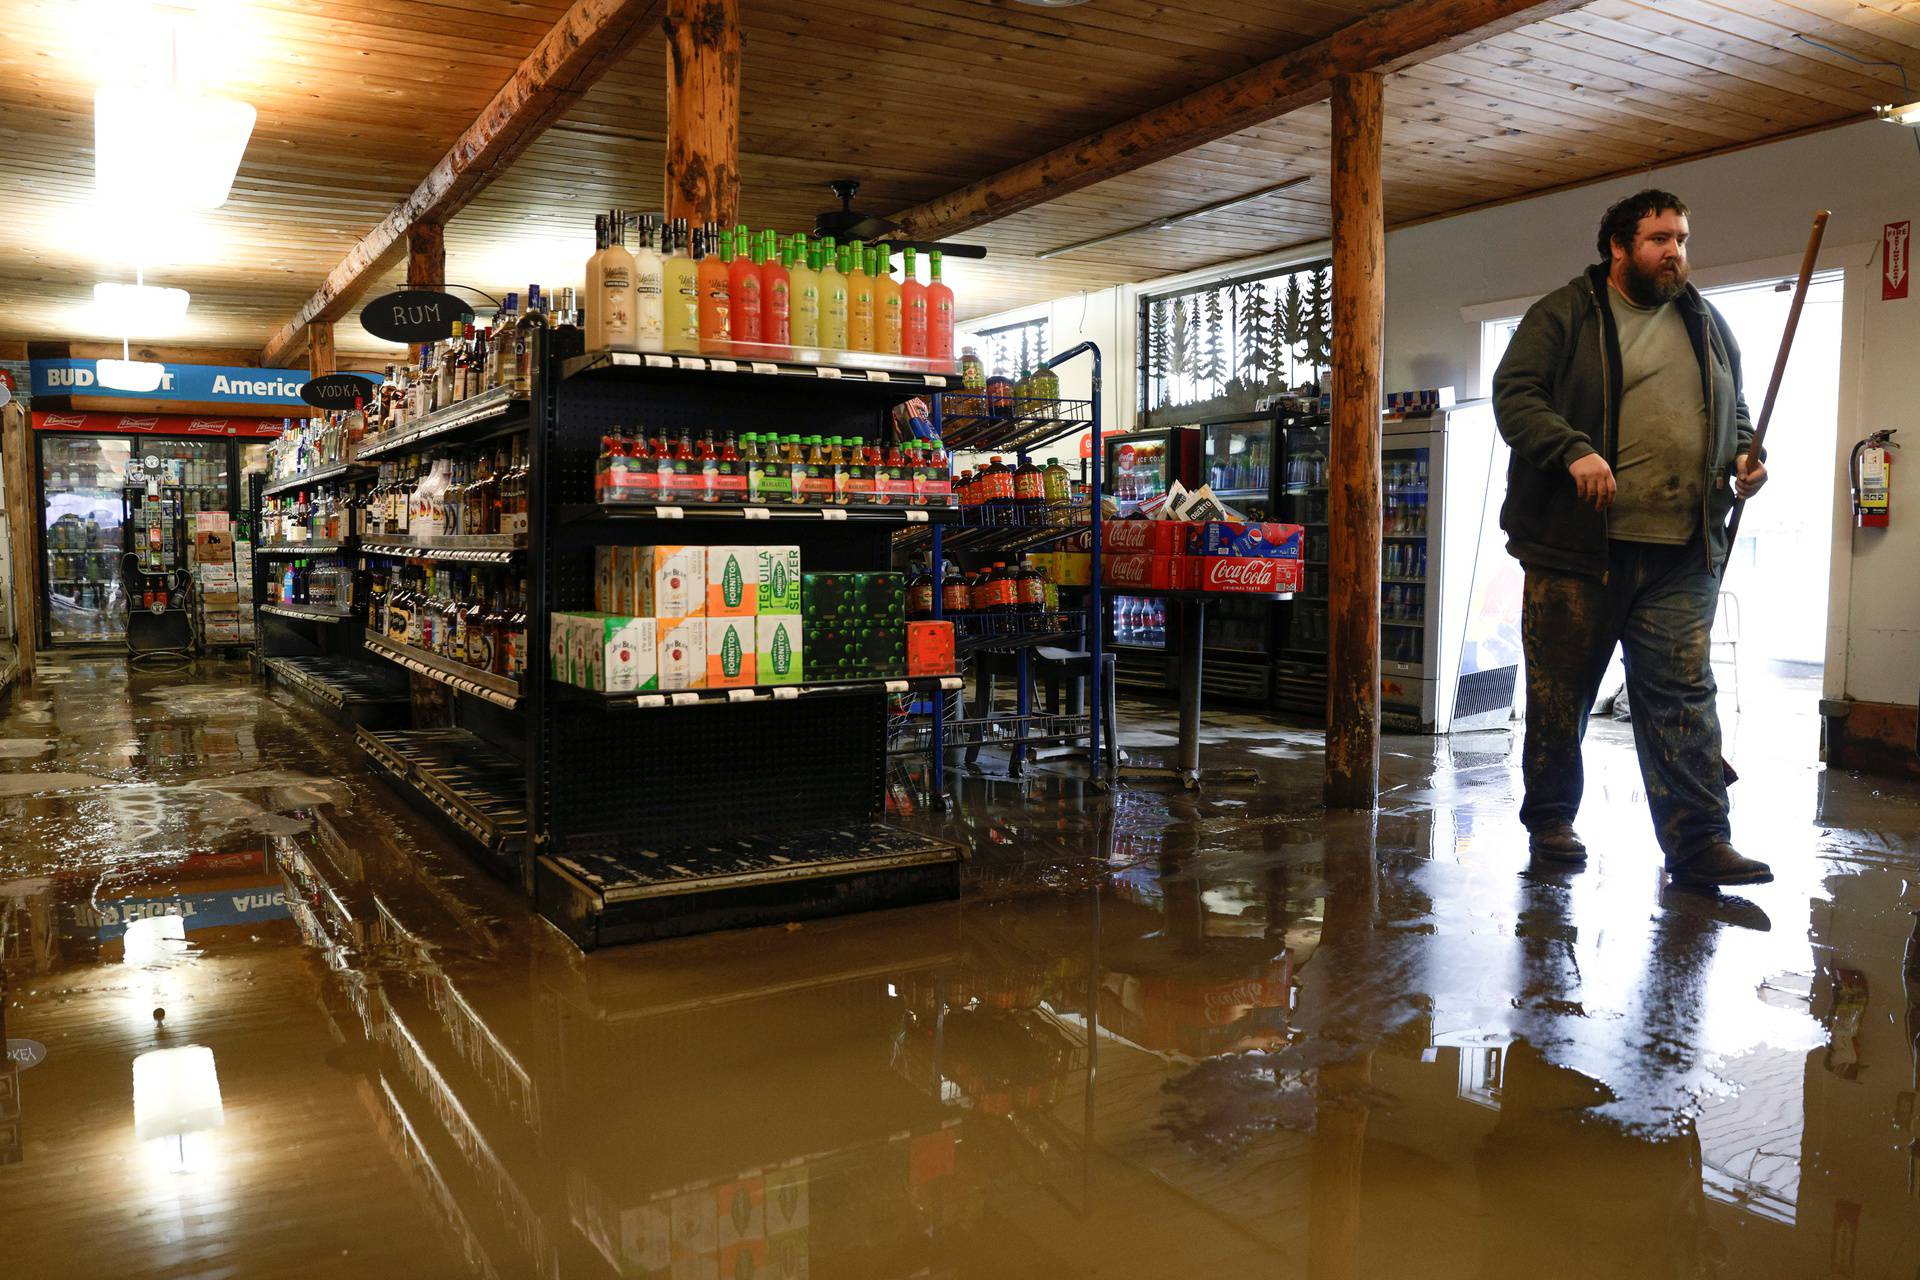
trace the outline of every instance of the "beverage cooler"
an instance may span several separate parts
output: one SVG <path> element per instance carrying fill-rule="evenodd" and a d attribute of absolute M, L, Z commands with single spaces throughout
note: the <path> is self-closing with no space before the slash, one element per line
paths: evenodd
<path fill-rule="evenodd" d="M 1175 480 L 1192 490 L 1200 484 L 1201 430 L 1192 426 L 1113 435 L 1104 441 L 1103 492 L 1113 500 L 1119 518 L 1131 517 L 1142 505 L 1166 494 Z M 1173 688 L 1177 666 L 1177 604 L 1160 598 L 1112 594 L 1106 648 L 1114 654 L 1116 683 L 1163 694 Z"/>
<path fill-rule="evenodd" d="M 1522 575 L 1497 524 L 1508 458 L 1487 401 L 1475 401 L 1415 417 L 1389 417 L 1382 422 L 1383 493 L 1381 647 L 1383 724 L 1402 731 L 1441 732 L 1504 725 L 1513 706 L 1521 660 L 1519 629 Z M 1281 420 L 1277 520 L 1305 525 L 1304 591 L 1284 607 L 1274 676 L 1276 705 L 1324 717 L 1328 634 L 1327 417 L 1317 414 Z"/>
<path fill-rule="evenodd" d="M 1282 603 L 1228 598 L 1209 604 L 1203 690 L 1207 702 L 1222 699 L 1268 705 L 1274 693 L 1273 678 L 1282 629 Z M 1280 508 L 1276 435 L 1279 420 L 1273 410 L 1202 422 L 1202 479 L 1222 502 L 1249 521 L 1274 521 Z"/>
<path fill-rule="evenodd" d="M 145 608 L 178 585 L 186 549 L 174 544 L 175 516 L 183 517 L 190 537 L 197 513 L 220 511 L 238 525 L 235 480 L 242 450 L 253 449 L 256 435 L 277 434 L 280 420 L 228 419 L 208 422 L 104 413 L 35 412 L 38 478 L 43 518 L 42 608 L 48 644 L 116 643 L 125 640 L 129 604 Z M 181 435 L 159 434 L 172 425 Z M 218 427 L 196 438 L 191 431 Z"/>

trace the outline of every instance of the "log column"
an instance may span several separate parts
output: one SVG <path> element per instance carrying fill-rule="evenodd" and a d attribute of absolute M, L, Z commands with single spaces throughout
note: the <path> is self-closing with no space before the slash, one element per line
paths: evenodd
<path fill-rule="evenodd" d="M 445 283 L 444 225 L 437 222 L 422 222 L 410 225 L 407 230 L 408 263 L 407 268 L 407 287 L 417 289 L 443 290 Z"/>
<path fill-rule="evenodd" d="M 11 538 L 11 600 L 15 644 L 20 663 L 19 687 L 32 686 L 41 625 L 39 585 L 44 571 L 40 547 L 41 515 L 35 508 L 34 442 L 28 410 L 16 399 L 0 410 L 0 466 L 3 466 L 7 528 Z"/>
<path fill-rule="evenodd" d="M 309 327 L 309 371 L 311 376 L 316 378 L 336 372 L 335 331 L 332 322 L 313 322 Z"/>
<path fill-rule="evenodd" d="M 667 82 L 667 142 L 665 164 L 665 209 L 667 218 L 685 218 L 696 227 L 705 222 L 734 223 L 738 218 L 741 42 L 737 0 L 668 0 L 665 22 Z"/>
<path fill-rule="evenodd" d="M 1380 569 L 1382 534 L 1380 411 L 1384 309 L 1384 216 L 1382 194 L 1382 76 L 1372 72 L 1335 77 L 1332 89 L 1332 406 L 1329 481 L 1329 637 L 1325 801 L 1332 808 L 1372 809 L 1378 792 L 1380 711 Z"/>

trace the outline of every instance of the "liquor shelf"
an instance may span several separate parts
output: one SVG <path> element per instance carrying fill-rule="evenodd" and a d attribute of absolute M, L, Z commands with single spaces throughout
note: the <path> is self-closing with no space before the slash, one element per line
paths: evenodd
<path fill-rule="evenodd" d="M 393 670 L 333 656 L 269 656 L 261 663 L 269 674 L 332 716 L 358 724 L 403 715 L 409 700 L 405 688 L 396 686 Z"/>
<path fill-rule="evenodd" d="M 326 623 L 339 623 L 352 619 L 355 615 L 352 610 L 330 610 L 301 605 L 275 604 L 264 604 L 259 606 L 259 612 L 271 615 L 307 621 Z"/>
<path fill-rule="evenodd" d="M 515 395 L 510 388 L 499 387 L 413 420 L 403 430 L 362 446 L 357 455 L 360 461 L 376 460 L 428 445 L 478 440 L 525 427 L 528 419 L 529 400 L 524 394 Z"/>
<path fill-rule="evenodd" d="M 514 709 L 520 704 L 521 688 L 518 682 L 371 632 L 364 637 L 366 648 L 374 654 L 441 683 L 508 709 Z"/>
<path fill-rule="evenodd" d="M 525 536 L 510 534 L 482 534 L 478 535 L 369 535 L 359 540 L 362 554 L 465 563 L 506 564 L 525 549 Z"/>
<path fill-rule="evenodd" d="M 655 710 L 692 706 L 708 706 L 790 701 L 795 699 L 854 695 L 956 692 L 964 685 L 959 675 L 907 677 L 876 677 L 868 679 L 783 685 L 757 685 L 726 688 L 637 693 L 630 692 L 606 693 L 565 685 L 553 686 L 559 696 L 582 705 L 598 706 L 610 710 Z"/>
<path fill-rule="evenodd" d="M 611 521 L 652 520 L 793 520 L 871 522 L 888 522 L 909 525 L 955 522 L 959 508 L 926 506 L 862 504 L 781 504 L 755 505 L 728 503 L 581 503 L 561 505 L 555 517 L 559 525 L 577 525 Z"/>
<path fill-rule="evenodd" d="M 524 763 L 468 731 L 456 729 L 377 731 L 362 727 L 355 740 L 371 759 L 409 794 L 449 817 L 461 831 L 495 856 L 516 854 L 526 845 L 527 827 Z"/>
<path fill-rule="evenodd" d="M 262 496 L 272 496 L 326 482 L 353 478 L 370 473 L 372 469 L 359 462 L 343 462 L 321 469 L 269 482 L 261 490 Z"/>
<path fill-rule="evenodd" d="M 760 354 L 741 352 L 734 357 L 595 351 L 563 361 L 560 373 L 562 380 L 586 377 L 655 377 L 667 380 L 770 377 L 786 382 L 839 383 L 848 388 L 866 388 L 900 400 L 922 391 L 958 385 L 958 369 L 917 358 L 840 350 L 768 347 Z"/>
<path fill-rule="evenodd" d="M 265 557 L 292 557 L 337 554 L 352 549 L 356 540 L 350 537 L 334 541 L 281 542 L 255 544 L 255 554 Z"/>

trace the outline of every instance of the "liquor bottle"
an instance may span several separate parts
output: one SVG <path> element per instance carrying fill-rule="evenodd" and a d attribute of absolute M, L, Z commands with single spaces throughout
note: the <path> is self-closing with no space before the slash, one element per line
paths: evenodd
<path fill-rule="evenodd" d="M 695 239 L 695 254 L 698 261 L 698 273 L 700 324 L 700 351 L 713 354 L 725 354 L 730 348 L 730 283 L 728 265 L 723 255 L 724 236 L 717 242 L 706 238 L 706 232 L 698 232 Z"/>
<path fill-rule="evenodd" d="M 742 451 L 733 431 L 728 431 L 719 444 L 715 461 L 715 472 L 710 482 L 710 500 L 737 503 L 747 501 L 749 494 L 748 462 L 742 456 Z"/>
<path fill-rule="evenodd" d="M 616 208 L 603 217 L 605 246 L 589 260 L 587 280 L 589 303 L 585 341 L 589 349 L 633 350 L 636 339 L 635 295 L 636 263 L 634 256 L 626 247 L 626 213 Z"/>
<path fill-rule="evenodd" d="M 424 416 L 436 407 L 434 400 L 437 377 L 434 343 L 420 343 L 416 367 L 418 373 L 411 387 L 412 395 L 409 407 L 409 417 L 416 419 Z M 310 433 L 304 431 L 299 438 L 300 451 L 305 455 L 298 470 L 311 470 L 320 434 L 317 429 Z"/>
<path fill-rule="evenodd" d="M 484 671 L 491 670 L 491 657 L 483 588 L 475 584 L 471 570 L 467 577 L 465 615 L 462 628 L 465 652 L 463 660 L 469 665 Z"/>
<path fill-rule="evenodd" d="M 549 346 L 552 353 L 563 359 L 582 354 L 585 350 L 584 331 L 576 292 L 570 285 L 559 292 L 559 308 L 548 317 L 548 326 L 551 332 Z"/>
<path fill-rule="evenodd" d="M 785 260 L 790 282 L 790 342 L 794 347 L 813 348 L 820 346 L 821 302 L 819 273 L 811 266 L 804 236 L 797 234 L 790 239 Z"/>
<path fill-rule="evenodd" d="M 658 229 L 654 214 L 642 215 L 638 231 L 639 237 L 634 255 L 634 340 L 638 350 L 645 352 L 659 352 L 665 350 L 664 285 L 664 264 L 657 241 Z"/>
<path fill-rule="evenodd" d="M 484 669 L 495 674 L 505 674 L 506 650 L 505 637 L 508 621 L 503 602 L 505 591 L 503 585 L 488 592 L 488 601 L 482 624 L 486 636 Z"/>
<path fill-rule="evenodd" d="M 732 341 L 757 344 L 763 341 L 761 281 L 762 271 L 759 262 L 759 244 L 744 225 L 736 227 L 730 242 L 732 256 L 729 265 L 730 329 Z"/>
<path fill-rule="evenodd" d="M 819 339 L 821 347 L 843 351 L 848 346 L 849 302 L 847 279 L 838 267 L 831 237 L 826 237 L 817 245 L 810 263 L 819 278 L 821 319 Z"/>
<path fill-rule="evenodd" d="M 702 500 L 704 486 L 703 469 L 693 444 L 689 429 L 683 428 L 677 441 L 673 447 L 669 474 L 671 482 L 662 489 L 661 500 L 669 502 Z"/>
<path fill-rule="evenodd" d="M 846 255 L 847 262 L 842 269 L 847 275 L 848 311 L 848 347 L 855 351 L 870 352 L 875 351 L 875 283 L 866 268 L 866 251 L 861 241 L 853 240 Z"/>
<path fill-rule="evenodd" d="M 529 656 L 527 652 L 527 581 L 522 578 L 515 599 L 514 607 L 509 619 L 507 631 L 508 654 L 507 677 L 517 681 L 524 678 Z"/>
<path fill-rule="evenodd" d="M 512 340 L 512 361 L 509 384 L 517 397 L 531 394 L 538 333 L 548 327 L 538 284 L 530 284 L 526 296 L 526 311 L 515 321 Z"/>
<path fill-rule="evenodd" d="M 928 329 L 928 358 L 945 362 L 952 362 L 954 347 L 954 298 L 951 288 L 942 282 L 942 254 L 938 249 L 930 252 L 931 283 L 927 287 L 929 320 Z"/>
<path fill-rule="evenodd" d="M 471 535 L 480 535 L 489 532 L 486 526 L 488 503 L 489 482 L 493 475 L 491 464 L 483 451 L 476 462 L 468 464 L 473 469 L 469 481 L 462 492 L 462 532 Z"/>
<path fill-rule="evenodd" d="M 699 501 L 714 502 L 719 472 L 717 448 L 710 429 L 695 443 L 694 456 L 698 464 L 699 482 L 693 494 Z"/>
<path fill-rule="evenodd" d="M 610 214 L 595 214 L 594 219 L 595 249 L 585 264 L 584 278 L 588 304 L 585 325 L 588 347 L 593 350 L 604 349 L 605 310 L 600 301 L 604 284 L 603 266 L 611 241 L 609 229 Z"/>
<path fill-rule="evenodd" d="M 755 261 L 761 270 L 762 342 L 784 348 L 791 344 L 791 276 L 776 242 L 775 232 L 768 230 L 763 233 Z"/>
<path fill-rule="evenodd" d="M 488 360 L 488 387 L 512 386 L 513 354 L 514 336 L 518 319 L 518 293 L 509 292 L 495 318 Z"/>
<path fill-rule="evenodd" d="M 917 279 L 916 252 L 911 246 L 903 249 L 903 267 L 904 279 L 901 285 L 902 313 L 902 335 L 901 354 L 911 357 L 927 357 L 929 336 L 928 291 Z"/>
<path fill-rule="evenodd" d="M 692 354 L 700 350 L 700 294 L 697 264 L 692 253 L 687 219 L 675 219 L 670 227 L 671 239 L 663 265 L 664 349 L 669 352 Z"/>
<path fill-rule="evenodd" d="M 891 251 L 886 246 L 876 246 L 870 253 L 869 274 L 873 277 L 876 349 L 883 354 L 899 355 L 903 353 L 903 288 L 891 273 Z"/>

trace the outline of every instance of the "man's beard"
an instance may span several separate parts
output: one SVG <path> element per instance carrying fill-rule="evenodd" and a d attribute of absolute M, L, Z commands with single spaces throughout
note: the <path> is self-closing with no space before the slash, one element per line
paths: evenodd
<path fill-rule="evenodd" d="M 1689 270 L 1684 262 L 1670 264 L 1664 263 L 1652 273 L 1644 272 L 1630 258 L 1626 264 L 1626 293 L 1639 306 L 1650 308 L 1659 306 L 1671 301 L 1682 293 L 1689 279 Z"/>

